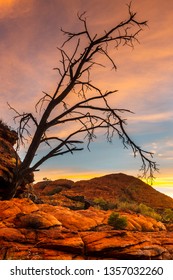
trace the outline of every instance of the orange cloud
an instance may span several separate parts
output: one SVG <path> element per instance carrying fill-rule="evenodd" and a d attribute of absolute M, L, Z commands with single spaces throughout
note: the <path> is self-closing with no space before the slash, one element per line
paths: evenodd
<path fill-rule="evenodd" d="M 28 1 L 26 0 L 21 1 L 19 0 L 0 0 L 0 19 L 9 18 L 13 18 L 18 16 L 22 14 L 24 14 L 29 11 L 31 6 L 32 6 L 33 0 Z"/>
<path fill-rule="evenodd" d="M 9 15 L 9 13 L 10 15 L 12 11 L 15 4 L 16 0 L 1 0 L 0 3 L 0 19 L 1 19 Z"/>

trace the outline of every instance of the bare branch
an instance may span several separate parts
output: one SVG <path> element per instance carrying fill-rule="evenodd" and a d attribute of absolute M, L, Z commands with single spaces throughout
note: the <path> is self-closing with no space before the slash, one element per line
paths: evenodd
<path fill-rule="evenodd" d="M 25 133 L 30 137 L 31 135 L 29 130 L 30 126 L 29 123 L 31 119 L 32 121 L 36 126 L 37 128 L 38 124 L 36 118 L 30 113 L 20 113 L 15 109 L 8 103 L 7 103 L 10 109 L 14 111 L 16 114 L 16 116 L 14 118 L 15 123 L 17 119 L 19 119 L 19 123 L 18 132 L 19 140 L 23 146 L 26 140 L 27 140 L 24 135 Z M 17 144 L 20 146 L 20 143 Z"/>
<path fill-rule="evenodd" d="M 38 112 L 37 109 L 40 104 L 39 114 L 40 113 L 41 113 L 42 108 L 45 102 L 50 102 L 51 99 L 52 101 L 52 96 L 47 93 L 43 91 L 44 96 L 40 98 L 38 102 L 36 103 L 35 108 L 36 112 Z"/>
<path fill-rule="evenodd" d="M 78 15 L 78 19 L 82 26 L 82 30 L 75 32 L 61 30 L 65 37 L 63 44 L 58 50 L 60 54 L 60 58 L 59 65 L 54 69 L 58 71 L 58 82 L 53 95 L 43 92 L 43 97 L 40 98 L 35 107 L 42 114 L 39 123 L 31 113 L 19 113 L 13 108 L 9 106 L 16 113 L 15 120 L 19 119 L 19 126 L 18 130 L 20 141 L 25 142 L 25 134 L 30 137 L 31 142 L 22 163 L 16 169 L 15 186 L 19 186 L 23 178 L 33 171 L 36 171 L 42 163 L 53 157 L 84 150 L 82 146 L 85 142 L 89 150 L 91 142 L 96 140 L 97 136 L 97 132 L 104 131 L 107 142 L 112 142 L 113 138 L 118 136 L 122 142 L 124 148 L 131 148 L 133 152 L 134 157 L 140 156 L 142 163 L 141 170 L 144 176 L 154 177 L 154 171 L 158 171 L 156 164 L 152 159 L 153 154 L 140 148 L 131 138 L 126 130 L 126 119 L 121 115 L 127 113 L 132 113 L 129 109 L 115 108 L 109 105 L 109 97 L 116 97 L 117 90 L 108 90 L 105 92 L 95 84 L 94 73 L 93 69 L 97 66 L 106 68 L 103 62 L 106 58 L 110 63 L 115 71 L 117 68 L 112 50 L 125 45 L 133 48 L 135 43 L 138 42 L 138 35 L 147 24 L 147 21 L 138 21 L 136 13 L 132 12 L 131 3 L 128 6 L 128 16 L 126 20 L 122 21 L 100 35 L 96 34 L 93 36 L 86 19 L 86 13 Z M 49 149 L 41 159 L 36 160 L 35 156 L 38 152 L 41 144 L 47 144 Z M 67 135 L 62 138 L 58 136 L 58 128 L 66 127 Z M 30 120 L 35 126 L 34 134 L 30 129 Z M 80 99 L 74 104 L 70 102 L 74 96 Z M 52 128 L 57 129 L 54 135 L 48 131 Z M 71 132 L 67 131 L 70 125 Z M 104 57 L 103 61 L 100 57 Z M 84 48 L 84 41 L 86 44 Z"/>

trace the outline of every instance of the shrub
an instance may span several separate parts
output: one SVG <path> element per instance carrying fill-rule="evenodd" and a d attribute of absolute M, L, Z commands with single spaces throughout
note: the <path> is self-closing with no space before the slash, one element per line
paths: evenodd
<path fill-rule="evenodd" d="M 164 222 L 167 222 L 172 223 L 173 221 L 173 210 L 172 210 L 168 208 L 169 209 L 165 209 L 162 215 L 162 218 Z"/>
<path fill-rule="evenodd" d="M 104 210 L 112 209 L 117 207 L 118 206 L 114 203 L 109 202 L 105 200 L 101 197 L 99 198 L 95 198 L 93 202 L 101 209 Z"/>
<path fill-rule="evenodd" d="M 120 216 L 119 213 L 112 212 L 108 219 L 108 224 L 112 226 L 116 229 L 125 229 L 127 226 L 127 218 L 125 217 Z"/>
<path fill-rule="evenodd" d="M 141 203 L 139 206 L 138 210 L 140 214 L 141 213 L 143 215 L 145 215 L 157 220 L 158 221 L 160 221 L 162 219 L 161 215 L 160 215 L 156 212 L 155 211 L 153 208 L 149 207 L 146 205 Z"/>
<path fill-rule="evenodd" d="M 98 207 L 99 205 L 99 208 L 104 210 L 108 210 L 108 202 L 102 198 L 101 197 L 99 198 L 94 199 L 93 203 L 94 202 Z"/>
<path fill-rule="evenodd" d="M 123 211 L 125 211 L 130 210 L 134 212 L 138 212 L 138 205 L 137 204 L 123 201 L 119 201 L 117 205 L 117 208 Z"/>

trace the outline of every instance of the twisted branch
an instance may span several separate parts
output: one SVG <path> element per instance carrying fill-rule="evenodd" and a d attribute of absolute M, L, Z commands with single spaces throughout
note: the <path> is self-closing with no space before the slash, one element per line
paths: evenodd
<path fill-rule="evenodd" d="M 113 54 L 109 52 L 110 47 L 117 48 L 125 45 L 134 48 L 134 43 L 138 42 L 138 35 L 147 24 L 147 21 L 138 21 L 136 13 L 132 12 L 131 3 L 128 6 L 128 15 L 127 19 L 114 26 L 100 35 L 96 34 L 92 36 L 84 13 L 78 16 L 79 21 L 82 25 L 82 31 L 77 32 L 65 31 L 61 29 L 66 38 L 62 45 L 58 50 L 60 54 L 61 58 L 59 62 L 59 66 L 53 69 L 58 70 L 58 83 L 53 94 L 44 93 L 36 105 L 36 112 L 40 105 L 39 113 L 43 113 L 39 122 L 31 113 L 19 113 L 13 109 L 17 115 L 15 118 L 19 119 L 19 126 L 18 130 L 20 139 L 25 140 L 25 133 L 31 137 L 31 141 L 23 161 L 17 170 L 16 175 L 16 185 L 20 184 L 22 178 L 32 171 L 35 171 L 42 163 L 55 156 L 58 156 L 83 150 L 82 143 L 87 142 L 88 150 L 90 147 L 90 143 L 96 139 L 96 132 L 101 130 L 105 131 L 108 142 L 112 142 L 113 137 L 118 136 L 125 148 L 131 148 L 135 157 L 139 155 L 142 162 L 141 170 L 146 177 L 149 172 L 149 177 L 153 178 L 154 173 L 157 169 L 156 163 L 152 160 L 153 154 L 140 148 L 131 138 L 126 130 L 126 120 L 120 115 L 126 113 L 132 113 L 130 110 L 121 108 L 112 108 L 108 101 L 109 97 L 116 97 L 117 90 L 113 90 L 104 92 L 94 84 L 94 77 L 91 70 L 96 66 L 103 67 L 106 71 L 106 66 L 102 63 L 101 56 L 107 59 L 111 64 L 115 71 L 117 68 Z M 40 159 L 33 163 L 33 160 L 40 147 L 44 143 L 48 144 L 50 150 Z M 69 124 L 72 132 L 62 138 L 58 136 L 58 130 L 64 125 L 68 131 Z M 73 105 L 67 105 L 67 100 L 72 98 L 76 93 L 80 100 Z M 29 121 L 31 121 L 36 127 L 34 134 L 31 136 Z M 53 127 L 58 129 L 52 137 L 49 132 Z M 69 43 L 71 48 L 65 48 Z M 86 43 L 85 48 L 83 43 Z M 74 46 L 72 51 L 70 49 Z"/>

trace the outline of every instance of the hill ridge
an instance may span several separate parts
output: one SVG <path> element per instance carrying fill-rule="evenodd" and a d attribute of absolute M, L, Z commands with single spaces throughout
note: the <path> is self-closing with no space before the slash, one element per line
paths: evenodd
<path fill-rule="evenodd" d="M 111 202 L 115 202 L 115 200 L 126 201 L 133 203 L 141 203 L 145 204 L 150 207 L 155 208 L 169 208 L 173 209 L 173 199 L 170 197 L 156 190 L 151 186 L 139 179 L 133 176 L 122 173 L 111 173 L 113 174 L 108 174 L 98 177 L 93 178 L 88 180 L 82 180 L 75 182 L 65 179 L 61 179 L 49 182 L 40 182 L 35 185 L 36 192 L 39 192 L 39 194 L 44 194 L 44 195 L 52 193 L 53 197 L 57 199 L 57 201 L 62 199 L 64 195 L 73 196 L 82 196 L 89 200 L 93 200 L 97 198 L 101 198 L 107 201 Z"/>

